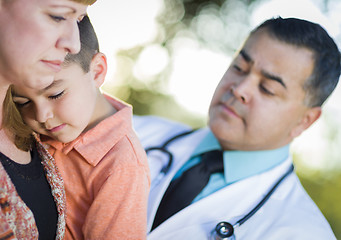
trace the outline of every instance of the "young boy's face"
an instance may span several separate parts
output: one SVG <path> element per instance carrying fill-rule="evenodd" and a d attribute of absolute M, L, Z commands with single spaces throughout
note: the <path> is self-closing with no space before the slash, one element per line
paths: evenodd
<path fill-rule="evenodd" d="M 100 93 L 94 80 L 94 74 L 91 70 L 86 74 L 78 64 L 72 63 L 60 71 L 51 85 L 42 90 L 33 90 L 35 89 L 19 86 L 14 86 L 13 99 L 17 106 L 25 122 L 36 132 L 40 134 L 45 135 L 62 142 L 70 142 L 76 138 L 89 126 L 96 120 L 95 108 L 97 97 Z"/>

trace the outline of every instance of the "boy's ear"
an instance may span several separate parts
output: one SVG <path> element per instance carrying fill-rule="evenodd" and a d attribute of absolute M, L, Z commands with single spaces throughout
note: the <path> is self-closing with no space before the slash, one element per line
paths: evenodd
<path fill-rule="evenodd" d="M 307 110 L 302 118 L 296 127 L 292 130 L 291 135 L 292 138 L 294 138 L 298 136 L 304 131 L 312 125 L 321 115 L 322 111 L 321 107 L 314 107 L 307 109 Z"/>
<path fill-rule="evenodd" d="M 90 65 L 90 70 L 93 74 L 95 83 L 97 88 L 99 88 L 103 83 L 104 82 L 107 71 L 107 61 L 106 56 L 102 53 L 98 53 L 94 55 Z"/>

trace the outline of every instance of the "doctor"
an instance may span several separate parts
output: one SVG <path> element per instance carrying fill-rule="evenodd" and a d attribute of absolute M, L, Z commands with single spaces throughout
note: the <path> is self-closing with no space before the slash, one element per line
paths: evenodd
<path fill-rule="evenodd" d="M 327 221 L 314 203 L 303 189 L 297 177 L 292 170 L 292 160 L 289 154 L 289 147 L 292 140 L 313 124 L 321 116 L 321 106 L 337 85 L 340 73 L 340 55 L 336 44 L 321 26 L 304 20 L 275 18 L 268 20 L 253 30 L 227 70 L 217 87 L 210 105 L 208 127 L 182 135 L 178 135 L 191 129 L 187 126 L 151 116 L 134 116 L 134 126 L 145 148 L 149 148 L 148 154 L 153 181 L 149 199 L 148 220 L 149 240 L 200 239 L 233 239 L 224 237 L 225 226 L 218 235 L 214 230 L 219 222 L 227 222 L 234 226 L 234 239 L 257 239 L 310 239 L 336 239 Z M 208 177 L 205 170 L 210 170 Z M 259 204 L 259 209 L 253 209 Z"/>

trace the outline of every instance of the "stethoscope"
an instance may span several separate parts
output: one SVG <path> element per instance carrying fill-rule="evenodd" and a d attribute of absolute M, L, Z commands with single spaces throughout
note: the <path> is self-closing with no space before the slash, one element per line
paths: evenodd
<path fill-rule="evenodd" d="M 168 162 L 162 168 L 159 173 L 153 181 L 152 181 L 150 189 L 151 188 L 152 189 L 160 183 L 163 178 L 168 172 L 173 162 L 173 154 L 169 151 L 167 150 L 167 146 L 172 142 L 177 139 L 187 135 L 195 131 L 196 130 L 189 130 L 191 131 L 186 131 L 182 133 L 176 135 L 172 137 L 163 144 L 160 146 L 150 147 L 145 149 L 145 150 L 147 154 L 152 151 L 160 151 L 168 156 Z"/>
<path fill-rule="evenodd" d="M 294 171 L 294 167 L 292 163 L 289 168 L 277 181 L 271 188 L 265 196 L 260 200 L 258 204 L 243 217 L 240 219 L 233 225 L 231 223 L 223 221 L 218 223 L 215 228 L 211 231 L 209 240 L 235 240 L 235 236 L 234 234 L 235 228 L 237 228 L 248 220 L 264 205 L 281 183 L 282 181 Z M 151 188 L 152 188 L 159 184 L 162 179 L 168 172 L 173 162 L 173 155 L 167 148 L 168 145 L 173 142 L 177 139 L 185 136 L 195 131 L 196 130 L 190 130 L 192 131 L 187 131 L 179 134 L 172 137 L 160 146 L 150 147 L 145 149 L 147 155 L 151 151 L 160 151 L 168 155 L 168 162 L 160 171 L 159 175 L 152 181 Z"/>

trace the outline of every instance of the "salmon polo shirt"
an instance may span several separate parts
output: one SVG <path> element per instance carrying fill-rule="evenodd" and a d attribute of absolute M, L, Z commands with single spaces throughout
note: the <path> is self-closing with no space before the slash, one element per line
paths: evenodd
<path fill-rule="evenodd" d="M 66 222 L 66 239 L 126 239 L 146 239 L 147 207 L 147 202 L 150 185 L 150 177 L 146 154 L 137 137 L 132 127 L 132 108 L 119 100 L 106 96 L 111 104 L 116 108 L 117 112 L 104 120 L 88 131 L 82 134 L 72 142 L 65 144 L 51 140 L 43 142 L 49 145 L 49 151 L 55 159 L 65 184 L 67 217 Z"/>

